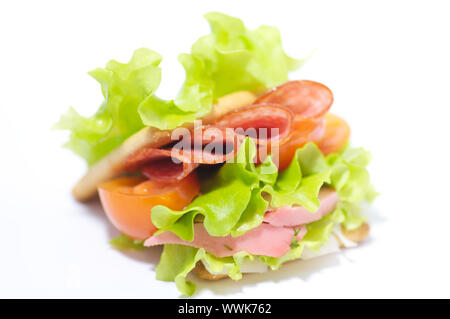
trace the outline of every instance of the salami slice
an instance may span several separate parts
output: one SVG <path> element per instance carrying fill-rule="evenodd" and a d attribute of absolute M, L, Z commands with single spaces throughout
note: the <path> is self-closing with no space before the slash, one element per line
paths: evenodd
<path fill-rule="evenodd" d="M 154 180 L 169 182 L 180 180 L 186 176 L 201 164 L 215 164 L 222 163 L 235 156 L 244 137 L 251 137 L 259 147 L 257 163 L 261 162 L 273 150 L 278 148 L 281 153 L 285 151 L 298 148 L 299 140 L 303 143 L 316 138 L 320 138 L 323 133 L 323 125 L 316 124 L 323 121 L 323 116 L 331 106 L 333 99 L 331 91 L 325 86 L 317 82 L 305 80 L 287 82 L 267 92 L 257 99 L 253 105 L 235 110 L 228 113 L 218 119 L 210 125 L 191 130 L 187 137 L 183 136 L 183 146 L 179 148 L 174 147 L 161 149 L 148 147 L 144 147 L 128 157 L 125 161 L 125 169 L 129 171 L 141 170 L 144 175 Z M 282 156 L 282 158 L 290 161 L 289 156 Z M 314 127 L 312 131 L 307 128 Z"/>
<path fill-rule="evenodd" d="M 173 182 L 181 179 L 185 177 L 195 169 L 200 164 L 191 162 L 189 157 L 179 152 L 174 152 L 170 149 L 163 149 L 145 148 L 140 150 L 132 156 L 126 160 L 125 165 L 129 171 L 134 171 L 140 169 L 143 175 L 151 179 L 162 182 Z"/>
<path fill-rule="evenodd" d="M 333 95 L 330 89 L 321 83 L 307 80 L 298 80 L 294 81 L 290 81 L 268 91 L 256 100 L 253 104 L 271 104 L 280 105 L 288 108 L 296 114 L 306 118 L 313 118 L 323 116 L 330 108 L 333 102 Z"/>
<path fill-rule="evenodd" d="M 264 145 L 284 143 L 291 134 L 294 115 L 289 109 L 283 107 L 270 105 L 254 105 L 225 115 L 213 124 L 195 129 L 181 139 L 174 147 L 161 149 L 148 147 L 142 148 L 127 158 L 124 166 L 127 171 L 135 171 L 139 170 L 146 176 L 154 180 L 168 182 L 176 181 L 185 177 L 201 164 L 215 164 L 222 163 L 234 157 L 243 139 L 248 136 L 254 139 L 255 143 Z"/>
<path fill-rule="evenodd" d="M 249 107 L 242 108 L 233 112 L 229 113 L 215 122 L 215 126 L 226 128 L 233 128 L 236 134 L 252 137 L 258 145 L 274 144 L 282 144 L 288 139 L 291 132 L 295 115 L 294 115 L 292 111 L 285 107 L 277 105 L 268 105 L 270 104 L 260 105 L 256 104 Z"/>

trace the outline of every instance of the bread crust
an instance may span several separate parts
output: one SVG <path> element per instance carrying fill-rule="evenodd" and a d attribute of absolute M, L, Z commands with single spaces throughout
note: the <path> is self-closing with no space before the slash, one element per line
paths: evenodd
<path fill-rule="evenodd" d="M 347 239 L 356 243 L 362 242 L 368 235 L 370 230 L 370 226 L 366 223 L 364 223 L 359 227 L 350 231 L 346 230 L 341 224 L 341 230 L 343 235 Z M 213 281 L 223 279 L 229 276 L 225 274 L 211 274 L 205 267 L 201 260 L 196 265 L 193 271 L 199 278 L 207 280 L 211 280 Z M 338 242 L 340 248 L 345 248 L 344 244 L 339 237 L 333 234 Z"/>
<path fill-rule="evenodd" d="M 363 223 L 361 226 L 353 230 L 347 230 L 342 224 L 341 227 L 341 231 L 343 235 L 344 236 L 349 240 L 353 242 L 358 243 L 364 240 L 368 235 L 370 231 L 370 227 L 367 223 Z"/>
<path fill-rule="evenodd" d="M 207 280 L 218 280 L 223 279 L 228 277 L 228 275 L 224 274 L 211 274 L 205 267 L 203 263 L 204 262 L 199 261 L 193 270 L 194 272 L 199 278 Z"/>
<path fill-rule="evenodd" d="M 72 190 L 73 197 L 79 201 L 86 201 L 97 195 L 97 185 L 112 179 L 120 175 L 123 171 L 123 165 L 126 158 L 144 146 L 148 146 L 157 148 L 171 143 L 171 130 L 161 130 L 151 127 L 145 127 L 124 141 L 120 146 L 89 168 L 87 172 L 76 184 Z M 238 91 L 221 97 L 213 107 L 211 112 L 201 119 L 205 125 L 213 122 L 232 110 L 251 105 L 257 97 L 254 93 L 247 91 Z M 193 128 L 192 123 L 182 126 L 188 128 Z"/>

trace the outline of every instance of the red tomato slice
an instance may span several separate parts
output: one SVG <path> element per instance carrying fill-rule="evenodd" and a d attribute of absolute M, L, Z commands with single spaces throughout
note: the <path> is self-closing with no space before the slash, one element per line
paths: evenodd
<path fill-rule="evenodd" d="M 162 205 L 175 210 L 181 210 L 191 202 L 198 193 L 200 187 L 198 179 L 194 172 L 176 183 L 167 183 L 157 182 L 139 177 L 125 177 L 106 182 L 98 186 L 99 193 L 101 202 L 108 217 L 115 227 L 128 236 L 134 239 L 143 240 L 151 236 L 158 229 L 151 223 L 151 210 L 154 205 Z"/>
<path fill-rule="evenodd" d="M 305 119 L 297 116 L 294 122 L 294 130 L 288 141 L 279 148 L 279 169 L 282 170 L 288 167 L 291 162 L 296 150 L 311 141 L 316 143 L 324 155 L 339 151 L 345 146 L 349 139 L 350 135 L 350 128 L 346 121 L 336 115 L 328 113 L 325 118 L 309 119 Z M 276 156 L 274 156 L 274 160 L 276 163 Z M 273 153 L 277 151 L 272 150 Z"/>
<path fill-rule="evenodd" d="M 326 155 L 331 153 L 338 152 L 345 146 L 349 139 L 351 131 L 349 126 L 345 120 L 336 115 L 332 114 L 327 114 L 325 117 L 325 131 L 323 136 L 318 145 L 322 152 Z"/>
<path fill-rule="evenodd" d="M 294 130 L 291 135 L 288 141 L 280 147 L 279 152 L 279 169 L 282 170 L 288 167 L 291 162 L 294 155 L 297 149 L 301 147 L 308 142 L 312 141 L 317 142 L 321 140 L 324 133 L 325 122 L 323 118 L 312 119 L 305 119 L 297 115 L 294 122 Z"/>

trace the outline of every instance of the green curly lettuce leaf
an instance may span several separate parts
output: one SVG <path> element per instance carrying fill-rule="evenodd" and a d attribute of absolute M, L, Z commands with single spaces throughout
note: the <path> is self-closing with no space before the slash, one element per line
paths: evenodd
<path fill-rule="evenodd" d="M 261 260 L 266 263 L 274 270 L 278 268 L 286 261 L 297 259 L 301 257 L 301 253 L 305 247 L 314 251 L 318 251 L 329 239 L 334 226 L 340 224 L 349 230 L 357 229 L 366 220 L 365 216 L 361 215 L 362 208 L 360 205 L 362 201 L 371 202 L 377 195 L 370 181 L 369 175 L 366 168 L 371 159 L 370 153 L 362 148 L 347 148 L 340 152 L 328 155 L 325 159 L 327 165 L 330 171 L 330 178 L 328 184 L 338 191 L 339 201 L 334 211 L 317 221 L 307 224 L 307 233 L 302 239 L 297 247 L 293 247 L 288 253 L 279 258 L 261 256 Z M 303 155 L 315 155 L 308 157 L 310 163 L 317 163 L 317 165 L 307 165 L 310 167 L 315 167 L 320 171 L 319 167 L 324 167 L 321 155 L 314 151 L 315 147 L 306 145 L 303 149 L 309 148 L 310 152 L 303 152 Z"/>
<path fill-rule="evenodd" d="M 197 197 L 182 211 L 176 211 L 160 205 L 153 207 L 151 217 L 153 224 L 159 229 L 158 233 L 164 231 L 171 231 L 186 241 L 192 241 L 194 236 L 193 229 L 195 216 L 199 214 L 203 215 L 205 229 L 213 236 L 239 235 L 250 229 L 259 225 L 267 208 L 268 204 L 261 196 L 261 180 L 271 180 L 274 172 L 270 156 L 263 165 L 269 169 L 256 168 L 253 159 L 256 154 L 256 147 L 253 141 L 247 137 L 243 143 L 234 161 L 226 164 L 221 168 L 215 177 L 202 187 L 203 194 Z"/>
<path fill-rule="evenodd" d="M 248 29 L 240 19 L 216 12 L 212 12 L 205 15 L 211 29 L 211 34 L 200 38 L 192 47 L 190 57 L 194 60 L 198 59 L 204 63 L 191 63 L 193 70 L 208 74 L 207 78 L 214 79 L 213 93 L 216 98 L 238 90 L 255 90 L 273 87 L 288 80 L 288 72 L 297 69 L 303 62 L 287 56 L 282 47 L 280 34 L 277 28 L 268 26 L 261 26 L 254 30 Z"/>
<path fill-rule="evenodd" d="M 156 268 L 156 279 L 164 281 L 171 281 L 175 282 L 178 289 L 183 295 L 191 296 L 195 291 L 195 285 L 187 281 L 186 282 L 186 277 L 195 266 L 197 262 L 203 258 L 205 254 L 205 250 L 182 245 L 166 244 L 164 247 L 159 263 Z"/>
<path fill-rule="evenodd" d="M 142 250 L 146 247 L 143 245 L 144 241 L 140 240 L 136 240 L 129 237 L 124 234 L 122 234 L 110 240 L 110 244 L 115 248 L 121 250 L 135 250 L 140 251 Z"/>
<path fill-rule="evenodd" d="M 71 131 L 70 138 L 65 145 L 91 164 L 97 161 L 119 145 L 129 136 L 144 127 L 141 119 L 137 111 L 139 105 L 156 91 L 161 81 L 161 71 L 159 67 L 162 57 L 156 52 L 143 48 L 135 51 L 129 63 L 120 63 L 114 60 L 109 61 L 105 68 L 98 68 L 88 73 L 100 83 L 105 101 L 94 115 L 90 117 L 84 117 L 80 115 L 72 108 L 66 113 L 54 127 Z"/>
<path fill-rule="evenodd" d="M 277 208 L 283 206 L 301 205 L 311 212 L 316 212 L 320 205 L 318 197 L 320 189 L 325 183 L 329 183 L 331 170 L 322 153 L 314 143 L 309 143 L 297 150 L 290 164 L 287 169 L 280 173 L 275 185 L 266 185 L 263 190 L 271 195 L 271 207 Z"/>
<path fill-rule="evenodd" d="M 258 258 L 274 271 L 286 262 L 301 258 L 303 250 L 307 248 L 317 252 L 329 239 L 335 225 L 342 225 L 350 230 L 357 228 L 366 220 L 361 214 L 361 202 L 373 200 L 376 194 L 370 181 L 366 167 L 370 161 L 370 153 L 361 148 L 347 148 L 340 152 L 324 156 L 314 143 L 308 143 L 297 151 L 289 167 L 280 173 L 273 169 L 270 156 L 263 165 L 256 167 L 251 163 L 255 150 L 251 140 L 247 140 L 237 156 L 241 162 L 224 164 L 212 183 L 208 184 L 209 192 L 197 198 L 206 197 L 197 201 L 197 210 L 202 212 L 212 208 L 208 213 L 218 212 L 221 216 L 211 220 L 209 225 L 222 221 L 225 216 L 233 216 L 233 221 L 225 228 L 233 235 L 240 235 L 252 228 L 257 227 L 262 221 L 267 205 L 274 207 L 303 203 L 313 212 L 318 206 L 318 192 L 323 185 L 328 185 L 337 190 L 340 199 L 334 211 L 318 220 L 306 225 L 307 233 L 300 241 L 296 242 L 286 254 L 280 258 L 250 255 L 245 252 L 241 252 L 231 257 L 219 258 L 191 247 L 182 249 L 192 250 L 189 265 L 191 270 L 197 261 L 203 260 L 212 272 L 221 273 L 225 270 L 231 278 L 236 280 L 241 278 L 240 267 L 244 258 L 251 260 Z M 171 211 L 166 208 L 161 207 L 152 212 L 153 223 L 163 221 L 169 224 L 165 229 L 172 231 L 185 240 L 191 240 L 193 233 L 193 221 L 195 216 L 191 207 L 182 212 Z M 245 204 L 238 207 L 229 201 L 233 195 Z M 261 196 L 263 192 L 270 194 L 270 199 L 266 200 Z M 264 165 L 269 168 L 267 171 L 261 170 Z M 232 182 L 239 180 L 236 188 Z M 172 267 L 168 261 L 165 267 Z M 215 191 L 219 192 L 214 195 L 208 195 Z M 182 273 L 185 279 L 185 267 Z M 212 206 L 217 204 L 218 210 Z"/>
<path fill-rule="evenodd" d="M 337 190 L 340 200 L 335 212 L 320 220 L 328 220 L 333 216 L 344 216 L 332 221 L 341 223 L 348 229 L 356 229 L 365 220 L 360 214 L 360 202 L 371 200 L 374 193 L 366 168 L 370 159 L 370 154 L 362 149 L 347 149 L 342 152 L 325 157 L 314 143 L 309 143 L 297 150 L 291 163 L 287 169 L 278 174 L 270 156 L 258 167 L 252 162 L 257 150 L 252 139 L 246 139 L 233 162 L 227 163 L 220 169 L 218 173 L 203 185 L 203 193 L 194 200 L 185 210 L 176 211 L 160 205 L 153 208 L 151 217 L 154 225 L 159 228 L 159 232 L 170 231 L 186 241 L 193 241 L 194 218 L 199 214 L 204 215 L 204 227 L 211 236 L 239 236 L 261 224 L 268 207 L 275 208 L 285 206 L 301 205 L 313 213 L 319 208 L 320 202 L 318 197 L 321 187 L 327 185 Z M 262 196 L 267 193 L 271 196 Z"/>
<path fill-rule="evenodd" d="M 178 289 L 184 295 L 190 296 L 194 293 L 196 288 L 194 284 L 186 280 L 186 276 L 192 271 L 196 264 L 200 261 L 207 265 L 208 269 L 215 273 L 220 273 L 225 270 L 228 276 L 234 280 L 238 280 L 242 278 L 242 274 L 240 271 L 240 266 L 246 259 L 251 260 L 256 258 L 244 252 L 237 253 L 233 256 L 223 258 L 219 258 L 207 253 L 204 249 L 181 245 L 171 244 L 164 245 L 160 261 L 156 268 L 156 279 L 164 281 L 171 281 L 175 282 Z"/>
<path fill-rule="evenodd" d="M 159 228 L 158 232 L 171 231 L 184 240 L 192 241 L 194 236 L 194 219 L 199 214 L 204 215 L 204 227 L 211 236 L 225 236 L 229 234 L 233 236 L 240 236 L 247 231 L 260 225 L 269 206 L 274 207 L 301 205 L 314 213 L 320 206 L 318 195 L 321 187 L 326 183 L 330 183 L 330 175 L 331 169 L 325 158 L 315 144 L 309 143 L 297 151 L 289 167 L 279 174 L 269 155 L 263 164 L 256 167 L 253 160 L 256 154 L 256 147 L 252 139 L 247 138 L 242 145 L 234 161 L 225 164 L 219 171 L 216 176 L 207 181 L 202 188 L 202 195 L 195 198 L 187 208 L 181 211 L 175 211 L 164 206 L 155 206 L 152 210 L 151 218 L 154 225 Z M 263 194 L 270 194 L 269 199 L 264 198 Z"/>

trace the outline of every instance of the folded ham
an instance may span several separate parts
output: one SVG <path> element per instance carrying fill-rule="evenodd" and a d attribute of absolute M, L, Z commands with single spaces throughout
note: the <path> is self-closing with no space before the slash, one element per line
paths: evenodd
<path fill-rule="evenodd" d="M 244 251 L 250 254 L 274 257 L 282 257 L 290 250 L 290 246 L 294 237 L 299 241 L 303 238 L 307 231 L 305 225 L 319 219 L 333 211 L 337 203 L 338 197 L 336 192 L 330 188 L 323 188 L 319 193 L 320 205 L 318 211 L 312 213 L 301 207 L 283 207 L 270 211 L 265 214 L 264 222 L 259 226 L 247 232 L 241 236 L 233 237 L 230 235 L 223 237 L 216 237 L 212 236 L 207 232 L 202 223 L 198 223 L 194 224 L 194 240 L 191 242 L 183 240 L 173 233 L 168 231 L 153 236 L 147 239 L 144 244 L 146 246 L 152 246 L 168 244 L 177 244 L 186 245 L 198 248 L 203 248 L 208 252 L 217 257 L 224 257 L 231 256 L 239 252 Z"/>
<path fill-rule="evenodd" d="M 322 188 L 319 194 L 320 206 L 316 212 L 312 213 L 300 206 L 284 206 L 267 212 L 264 217 L 264 222 L 268 223 L 272 225 L 281 227 L 284 226 L 294 226 L 307 224 L 320 219 L 324 216 L 332 212 L 336 206 L 338 200 L 338 196 L 336 191 L 330 188 Z"/>
<path fill-rule="evenodd" d="M 202 223 L 196 223 L 194 226 L 194 240 L 191 242 L 183 240 L 173 233 L 168 231 L 151 237 L 145 241 L 144 246 L 153 246 L 167 244 L 177 244 L 186 245 L 198 248 L 203 248 L 209 253 L 217 257 L 228 257 L 242 251 L 255 255 L 261 255 L 275 257 L 281 257 L 289 251 L 293 239 L 301 240 L 306 233 L 306 226 L 301 226 L 295 229 L 292 227 L 278 227 L 265 223 L 247 232 L 243 235 L 238 237 L 233 237 L 230 235 L 223 237 L 213 237 L 207 232 Z"/>

